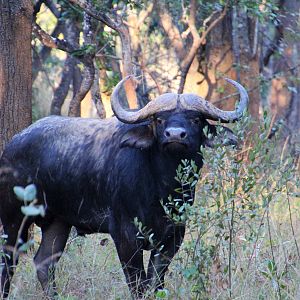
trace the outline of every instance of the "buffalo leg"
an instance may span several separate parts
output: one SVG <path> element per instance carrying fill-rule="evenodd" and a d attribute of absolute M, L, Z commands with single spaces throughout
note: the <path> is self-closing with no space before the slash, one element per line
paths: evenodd
<path fill-rule="evenodd" d="M 119 259 L 120 259 L 125 275 L 127 283 L 132 294 L 136 297 L 142 297 L 146 289 L 146 273 L 144 269 L 143 262 L 143 251 L 139 249 L 135 249 L 134 251 L 127 251 L 130 249 L 121 249 L 117 247 Z"/>
<path fill-rule="evenodd" d="M 55 266 L 61 256 L 65 246 L 70 231 L 70 227 L 66 224 L 58 220 L 54 220 L 51 224 L 44 228 L 42 228 L 42 239 L 41 244 L 35 257 L 34 262 L 36 266 L 37 271 L 37 275 L 40 282 L 44 291 L 48 297 L 53 298 L 57 295 L 55 281 Z"/>
<path fill-rule="evenodd" d="M 164 247 L 161 252 L 155 249 L 151 251 L 151 255 L 149 261 L 147 272 L 147 279 L 149 283 L 155 290 L 160 289 L 164 287 L 164 278 L 172 259 L 178 251 L 181 245 L 184 235 L 185 228 L 179 227 L 175 229 L 175 234 L 173 238 L 169 238 L 165 243 L 163 243 Z"/>
<path fill-rule="evenodd" d="M 146 289 L 146 274 L 143 263 L 143 253 L 142 249 L 138 247 L 136 242 L 135 235 L 133 236 L 133 240 L 129 241 L 125 238 L 123 233 L 123 237 L 113 238 L 115 243 L 118 255 L 123 268 L 127 283 L 131 293 L 136 298 L 142 297 Z"/>

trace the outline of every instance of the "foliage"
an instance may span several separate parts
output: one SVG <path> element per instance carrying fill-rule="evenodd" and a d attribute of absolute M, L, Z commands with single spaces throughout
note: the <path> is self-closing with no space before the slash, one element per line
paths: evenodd
<path fill-rule="evenodd" d="M 79 49 L 77 50 L 72 51 L 71 54 L 71 55 L 75 57 L 79 57 L 83 56 L 87 54 L 94 55 L 96 50 L 96 46 L 92 44 L 88 44 L 86 45 L 85 45 Z"/>
<path fill-rule="evenodd" d="M 278 298 L 283 299 L 296 292 L 295 286 L 290 285 L 297 262 L 300 257 L 297 239 L 295 235 L 291 207 L 293 201 L 296 206 L 296 197 L 300 181 L 294 159 L 286 154 L 284 148 L 280 154 L 275 142 L 268 139 L 268 135 L 271 129 L 271 120 L 266 114 L 263 121 L 251 144 L 245 142 L 242 149 L 220 146 L 214 149 L 200 149 L 207 167 L 197 172 L 192 162 L 183 161 L 178 170 L 177 180 L 186 188 L 188 184 L 192 190 L 199 175 L 200 181 L 196 191 L 197 199 L 193 206 L 186 203 L 184 209 L 178 208 L 186 215 L 179 217 L 168 214 L 177 223 L 187 218 L 187 235 L 175 265 L 181 285 L 185 289 L 174 293 L 172 297 L 181 298 L 183 294 L 194 299 L 234 298 L 242 294 L 251 286 L 259 291 L 258 295 L 260 299 Z M 278 208 L 288 211 L 285 230 L 291 232 L 287 238 L 278 237 L 278 229 L 272 228 L 271 221 L 276 222 L 279 217 Z M 241 140 L 251 125 L 251 121 L 246 117 L 243 122 L 235 125 L 234 130 Z M 259 289 L 255 277 L 264 282 L 265 289 Z M 291 245 L 289 249 L 279 243 L 282 238 Z M 285 257 L 294 256 L 295 259 L 282 261 L 282 252 Z M 178 199 L 172 199 L 174 207 L 178 203 Z"/>

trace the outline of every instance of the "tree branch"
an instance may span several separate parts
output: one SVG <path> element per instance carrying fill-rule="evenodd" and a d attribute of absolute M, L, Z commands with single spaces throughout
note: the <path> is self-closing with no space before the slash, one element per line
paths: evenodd
<path fill-rule="evenodd" d="M 50 35 L 41 28 L 38 24 L 34 23 L 33 26 L 33 32 L 36 37 L 40 40 L 42 44 L 48 47 L 61 50 L 70 53 L 74 51 L 79 49 L 76 49 L 68 42 L 64 39 L 61 39 L 55 38 Z"/>
<path fill-rule="evenodd" d="M 178 90 L 178 93 L 182 93 L 183 91 L 187 75 L 194 58 L 200 46 L 205 43 L 206 38 L 210 31 L 226 16 L 227 10 L 228 2 L 226 3 L 224 8 L 222 12 L 219 17 L 214 20 L 206 29 L 208 23 L 213 17 L 216 13 L 220 13 L 215 11 L 203 22 L 203 27 L 205 28 L 200 37 L 197 30 L 196 25 L 196 11 L 197 9 L 196 4 L 196 0 L 191 0 L 190 9 L 190 15 L 188 21 L 188 25 L 190 29 L 193 39 L 192 45 L 187 53 L 186 53 L 184 58 L 180 64 L 180 68 L 181 74 L 180 82 Z"/>
<path fill-rule="evenodd" d="M 77 5 L 82 9 L 88 14 L 92 17 L 99 21 L 100 21 L 109 27 L 117 31 L 118 31 L 120 25 L 119 20 L 114 20 L 108 16 L 104 13 L 99 11 L 96 11 L 87 1 L 83 0 L 69 0 L 69 2 L 70 2 Z"/>
<path fill-rule="evenodd" d="M 101 95 L 100 91 L 99 80 L 99 70 L 95 64 L 95 70 L 96 70 L 93 84 L 91 88 L 91 93 L 93 102 L 95 105 L 98 116 L 102 119 L 106 118 L 106 112 L 103 104 Z"/>
<path fill-rule="evenodd" d="M 50 0 L 44 0 L 45 5 L 46 5 L 57 19 L 61 17 L 61 13 L 57 8 L 55 4 Z"/>
<path fill-rule="evenodd" d="M 44 45 L 40 52 L 35 51 L 33 57 L 33 64 L 32 62 L 33 68 L 33 72 L 32 77 L 33 83 L 36 78 L 39 72 L 42 67 L 43 62 L 45 61 L 50 54 L 52 48 L 50 48 Z M 57 37 L 60 33 L 64 32 L 65 26 L 65 22 L 63 22 L 59 20 L 51 35 L 53 38 L 57 38 Z"/>
<path fill-rule="evenodd" d="M 73 116 L 80 117 L 80 106 L 81 102 L 89 91 L 94 81 L 95 70 L 94 65 L 93 59 L 94 57 L 94 53 L 88 53 L 79 58 L 84 65 L 83 75 L 82 77 L 83 79 L 80 86 L 79 91 L 75 94 L 70 103 L 68 115 Z M 89 45 L 93 44 L 93 33 L 96 32 L 92 30 L 91 17 L 86 13 L 84 13 L 83 27 L 84 45 Z"/>
<path fill-rule="evenodd" d="M 54 115 L 61 115 L 61 109 L 65 99 L 68 93 L 70 85 L 72 78 L 72 72 L 73 74 L 75 59 L 70 56 L 69 55 L 66 59 L 63 70 L 60 83 L 59 85 L 54 92 L 53 98 L 51 104 L 50 113 Z"/>
<path fill-rule="evenodd" d="M 232 8 L 232 23 L 231 21 L 232 26 L 232 30 L 231 34 L 232 38 L 232 49 L 234 61 L 235 66 L 240 66 L 240 49 L 238 39 L 238 25 L 237 8 L 235 4 Z M 237 81 L 239 81 L 241 80 L 240 69 L 239 67 L 235 69 L 237 70 L 236 71 Z"/>
<path fill-rule="evenodd" d="M 142 10 L 139 14 L 138 19 L 138 21 L 136 25 L 137 28 L 140 29 L 140 27 L 144 22 L 148 16 L 152 13 L 154 6 L 154 4 L 152 3 L 150 3 L 146 10 Z"/>
<path fill-rule="evenodd" d="M 84 10 L 87 14 L 96 19 L 100 21 L 109 27 L 117 31 L 120 37 L 122 46 L 122 56 L 123 68 L 122 72 L 123 78 L 134 73 L 132 61 L 132 54 L 130 37 L 128 28 L 119 15 L 114 13 L 115 20 L 111 18 L 104 13 L 96 10 L 87 1 L 83 0 L 69 0 L 69 2 L 77 5 Z M 127 81 L 124 85 L 125 90 L 129 105 L 130 108 L 137 108 L 137 99 L 135 89 L 131 81 Z"/>

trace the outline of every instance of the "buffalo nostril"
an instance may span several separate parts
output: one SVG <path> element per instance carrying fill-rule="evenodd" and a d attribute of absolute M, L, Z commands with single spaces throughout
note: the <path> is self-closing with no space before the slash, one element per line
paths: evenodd
<path fill-rule="evenodd" d="M 186 137 L 187 135 L 185 131 L 181 132 L 180 135 L 181 139 L 187 138 Z"/>
<path fill-rule="evenodd" d="M 165 136 L 167 137 L 171 137 L 169 136 L 171 135 L 169 131 L 166 130 L 165 132 Z"/>

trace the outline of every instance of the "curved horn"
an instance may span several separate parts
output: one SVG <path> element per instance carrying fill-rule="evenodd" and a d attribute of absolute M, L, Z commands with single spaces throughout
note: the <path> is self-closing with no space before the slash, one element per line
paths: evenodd
<path fill-rule="evenodd" d="M 176 108 L 178 95 L 173 93 L 164 94 L 158 97 L 154 100 L 149 102 L 146 106 L 139 110 L 135 111 L 130 111 L 123 108 L 120 103 L 121 95 L 121 91 L 124 84 L 127 80 L 131 80 L 135 85 L 136 81 L 132 75 L 126 77 L 118 83 L 116 87 L 115 87 L 111 96 L 111 103 L 112 109 L 117 118 L 121 121 L 125 123 L 138 123 L 142 122 L 154 114 L 160 111 L 172 110 Z"/>
<path fill-rule="evenodd" d="M 207 119 L 224 122 L 234 122 L 238 120 L 242 117 L 244 110 L 247 108 L 249 100 L 247 92 L 244 87 L 237 82 L 231 79 L 225 78 L 225 80 L 232 84 L 237 88 L 240 95 L 240 101 L 238 105 L 234 111 L 225 111 L 218 108 L 213 105 L 213 104 L 194 94 L 185 94 L 181 95 L 181 104 L 183 108 L 190 110 L 195 110 L 201 112 Z"/>

